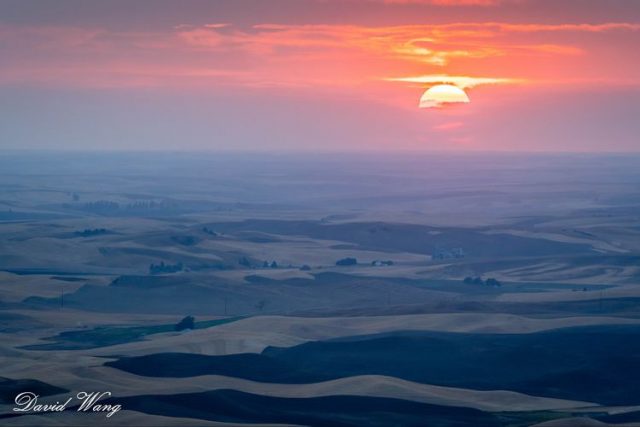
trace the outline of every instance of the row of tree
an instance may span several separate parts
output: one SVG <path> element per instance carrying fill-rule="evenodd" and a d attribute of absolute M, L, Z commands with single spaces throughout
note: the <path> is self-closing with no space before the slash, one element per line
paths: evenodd
<path fill-rule="evenodd" d="M 466 284 L 470 284 L 486 286 L 493 287 L 499 287 L 503 285 L 496 279 L 494 278 L 488 278 L 485 280 L 482 279 L 482 277 L 471 277 L 469 276 L 464 278 L 463 282 Z"/>
<path fill-rule="evenodd" d="M 82 237 L 87 237 L 105 234 L 109 233 L 108 232 L 108 230 L 104 228 L 96 228 L 94 229 L 85 229 L 81 231 L 76 231 L 75 230 L 74 235 Z"/>
<path fill-rule="evenodd" d="M 97 200 L 99 201 L 87 202 L 79 205 L 75 204 L 72 205 L 68 204 L 64 204 L 65 207 L 94 212 L 103 212 L 116 211 L 122 209 L 133 211 L 141 211 L 159 209 L 175 209 L 180 207 L 180 204 L 176 202 L 163 200 L 164 201 L 138 201 L 122 205 L 117 202 L 106 200 Z M 79 197 L 78 199 L 74 199 L 74 201 L 79 201 Z"/>
<path fill-rule="evenodd" d="M 149 273 L 152 274 L 173 273 L 185 270 L 184 269 L 184 265 L 180 262 L 173 264 L 165 264 L 163 261 L 158 264 L 150 264 L 149 269 Z"/>

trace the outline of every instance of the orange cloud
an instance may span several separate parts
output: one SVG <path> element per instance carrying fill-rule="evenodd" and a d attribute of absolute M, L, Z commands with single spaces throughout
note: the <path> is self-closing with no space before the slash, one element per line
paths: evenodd
<path fill-rule="evenodd" d="M 500 3 L 504 2 L 504 0 L 383 0 L 384 3 L 393 4 L 427 4 L 441 6 L 494 6 Z"/>
<path fill-rule="evenodd" d="M 227 45 L 227 38 L 215 31 L 210 30 L 218 27 L 205 26 L 204 28 L 191 29 L 187 30 L 182 30 L 177 33 L 178 37 L 187 44 L 194 46 L 208 48 L 213 48 Z"/>
<path fill-rule="evenodd" d="M 508 33 L 567 32 L 602 32 L 618 30 L 636 30 L 640 28 L 636 24 L 616 23 L 593 25 L 558 25 L 483 23 L 458 23 L 435 25 L 411 25 L 376 27 L 341 25 L 292 25 L 270 24 L 254 25 L 253 32 L 241 31 L 222 32 L 218 27 L 181 29 L 177 34 L 184 42 L 194 47 L 206 47 L 235 46 L 258 53 L 270 53 L 277 48 L 336 49 L 340 50 L 355 49 L 383 56 L 440 66 L 444 66 L 458 58 L 483 58 L 504 56 L 517 51 L 552 54 L 577 55 L 584 52 L 580 47 L 555 43 L 514 44 L 508 40 Z"/>
<path fill-rule="evenodd" d="M 463 89 L 473 88 L 480 85 L 503 84 L 513 84 L 522 83 L 526 80 L 521 79 L 507 78 L 473 77 L 469 76 L 455 76 L 440 74 L 433 75 L 426 75 L 410 77 L 404 77 L 386 78 L 383 80 L 392 81 L 418 83 L 430 85 L 435 84 L 452 84 Z"/>
<path fill-rule="evenodd" d="M 8 59 L 0 70 L 0 83 L 35 83 L 80 85 L 104 87 L 127 86 L 179 86 L 228 85 L 305 87 L 330 86 L 347 90 L 380 85 L 386 80 L 424 84 L 436 83 L 434 79 L 446 78 L 461 87 L 543 81 L 561 82 L 600 79 L 638 81 L 633 71 L 637 66 L 627 52 L 617 51 L 615 43 L 592 43 L 599 40 L 631 40 L 637 36 L 640 24 L 627 23 L 575 24 L 521 24 L 488 22 L 390 26 L 261 24 L 242 29 L 227 23 L 214 23 L 201 26 L 179 25 L 168 31 L 145 32 L 109 31 L 101 28 L 0 26 L 0 56 Z M 517 76 L 517 79 L 494 76 Z M 618 66 L 626 61 L 627 67 Z"/>
<path fill-rule="evenodd" d="M 502 31 L 515 32 L 557 32 L 561 31 L 566 32 L 593 32 L 598 33 L 617 30 L 628 31 L 636 31 L 640 30 L 640 24 L 634 23 L 613 23 L 591 24 L 514 24 L 495 23 L 486 25 L 494 25 Z"/>

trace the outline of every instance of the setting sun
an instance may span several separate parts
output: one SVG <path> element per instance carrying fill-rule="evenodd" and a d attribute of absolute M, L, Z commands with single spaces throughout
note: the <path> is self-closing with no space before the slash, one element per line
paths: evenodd
<path fill-rule="evenodd" d="M 436 108 L 441 107 L 447 104 L 456 103 L 468 103 L 471 101 L 465 91 L 458 87 L 450 84 L 440 84 L 430 88 L 424 92 L 420 99 L 419 108 Z"/>

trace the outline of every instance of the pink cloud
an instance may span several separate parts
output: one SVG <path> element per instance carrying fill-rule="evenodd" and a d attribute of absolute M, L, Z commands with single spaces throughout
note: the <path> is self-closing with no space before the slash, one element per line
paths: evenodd
<path fill-rule="evenodd" d="M 262 24 L 242 29 L 226 23 L 214 23 L 200 26 L 180 25 L 166 31 L 111 31 L 99 28 L 0 25 L 0 55 L 9 59 L 0 71 L 0 84 L 27 83 L 106 87 L 126 86 L 195 87 L 225 85 L 307 87 L 332 87 L 350 91 L 370 92 L 374 87 L 378 94 L 396 89 L 385 89 L 382 79 L 395 76 L 454 75 L 478 75 L 490 78 L 564 83 L 593 80 L 639 82 L 633 71 L 639 64 L 615 43 L 605 44 L 597 40 L 632 40 L 638 36 L 640 24 L 629 23 L 573 24 L 521 24 L 489 22 L 383 26 L 345 25 L 304 25 Z M 419 81 L 406 80 L 407 84 L 420 85 Z"/>
<path fill-rule="evenodd" d="M 494 6 L 500 3 L 504 3 L 504 0 L 383 0 L 384 3 L 393 4 L 424 4 L 442 6 Z"/>

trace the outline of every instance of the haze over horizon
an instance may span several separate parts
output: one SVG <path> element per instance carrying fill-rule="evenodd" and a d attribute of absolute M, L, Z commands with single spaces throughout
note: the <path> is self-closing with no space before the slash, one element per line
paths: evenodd
<path fill-rule="evenodd" d="M 597 2 L 582 0 L 361 0 L 187 1 L 183 2 L 136 0 L 104 3 L 67 0 L 49 2 L 3 0 L 0 7 L 0 149 L 179 151 L 435 151 L 600 152 L 640 152 L 640 56 L 636 50 L 640 40 L 640 8 L 637 3 L 620 0 Z M 443 109 L 418 109 L 418 100 L 427 87 L 439 82 L 451 82 L 464 88 L 472 102 Z"/>

